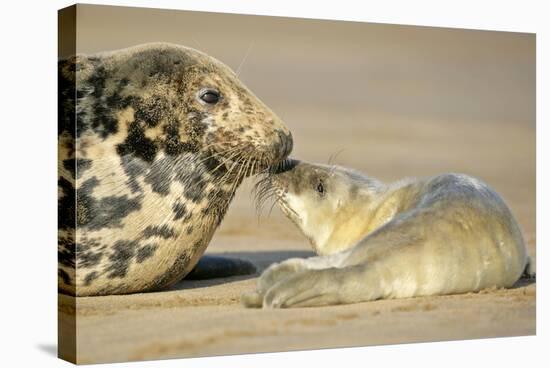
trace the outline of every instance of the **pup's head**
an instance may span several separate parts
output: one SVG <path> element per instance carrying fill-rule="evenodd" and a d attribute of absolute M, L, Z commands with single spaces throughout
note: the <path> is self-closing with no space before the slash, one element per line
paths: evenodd
<path fill-rule="evenodd" d="M 271 174 L 259 186 L 269 187 L 275 196 L 281 209 L 289 219 L 295 223 L 309 240 L 318 254 L 328 254 L 337 252 L 354 245 L 363 228 L 364 218 L 359 217 L 374 200 L 375 196 L 382 190 L 382 184 L 376 180 L 368 177 L 356 171 L 343 167 L 309 163 L 296 160 L 287 160 L 273 169 Z M 269 189 L 264 189 L 264 193 L 270 193 Z"/>

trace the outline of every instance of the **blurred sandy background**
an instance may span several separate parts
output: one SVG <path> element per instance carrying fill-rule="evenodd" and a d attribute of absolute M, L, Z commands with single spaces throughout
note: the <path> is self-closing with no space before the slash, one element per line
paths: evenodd
<path fill-rule="evenodd" d="M 77 52 L 87 53 L 116 49 L 147 42 L 166 41 L 197 48 L 238 69 L 242 80 L 288 124 L 295 138 L 294 157 L 324 163 L 335 153 L 335 163 L 354 167 L 388 182 L 407 176 L 425 176 L 448 172 L 463 172 L 486 180 L 506 199 L 522 225 L 531 256 L 535 257 L 535 35 L 527 34 L 236 15 L 79 5 L 77 11 Z M 279 311 L 245 310 L 237 303 L 240 293 L 253 288 L 256 277 L 238 277 L 198 282 L 183 281 L 169 292 L 77 299 L 77 345 L 79 361 L 83 363 L 288 350 L 535 334 L 535 284 L 521 284 L 513 290 L 493 290 L 477 294 L 361 303 L 356 305 Z M 250 259 L 261 268 L 289 257 L 312 255 L 308 243 L 276 207 L 270 216 L 258 219 L 251 197 L 251 181 L 244 183 L 207 252 Z M 70 313 L 65 297 L 61 297 L 60 312 Z"/>

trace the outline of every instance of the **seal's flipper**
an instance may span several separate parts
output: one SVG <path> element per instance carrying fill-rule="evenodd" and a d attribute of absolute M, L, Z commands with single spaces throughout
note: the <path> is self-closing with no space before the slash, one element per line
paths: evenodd
<path fill-rule="evenodd" d="M 348 288 L 342 286 L 353 284 L 357 284 L 361 285 L 361 277 L 358 278 L 358 272 L 353 268 L 340 269 L 332 268 L 317 270 L 309 270 L 298 273 L 286 279 L 279 282 L 267 291 L 263 299 L 263 308 L 278 308 L 307 307 L 331 305 L 361 301 L 362 293 L 358 294 L 349 292 Z"/>
<path fill-rule="evenodd" d="M 522 279 L 535 280 L 536 278 L 536 272 L 534 264 L 531 258 L 532 257 L 528 257 L 527 262 L 525 268 L 521 277 Z"/>
<path fill-rule="evenodd" d="M 241 259 L 217 256 L 209 255 L 204 255 L 199 261 L 195 267 L 185 278 L 189 280 L 201 280 L 226 277 L 248 275 L 256 273 L 256 267 L 251 262 Z"/>
<path fill-rule="evenodd" d="M 246 307 L 249 308 L 260 308 L 262 307 L 263 299 L 263 294 L 260 293 L 256 291 L 255 291 L 248 293 L 244 293 L 241 297 L 241 304 Z"/>

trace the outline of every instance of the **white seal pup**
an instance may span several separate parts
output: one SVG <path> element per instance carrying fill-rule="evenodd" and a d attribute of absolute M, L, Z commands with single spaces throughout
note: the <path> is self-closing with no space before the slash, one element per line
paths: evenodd
<path fill-rule="evenodd" d="M 472 292 L 491 287 L 511 287 L 521 276 L 529 261 L 523 237 L 517 222 L 502 198 L 486 184 L 479 180 L 463 174 L 446 174 L 424 179 L 407 179 L 389 185 L 350 169 L 289 160 L 285 165 L 260 182 L 260 197 L 273 196 L 286 216 L 294 222 L 308 239 L 319 256 L 303 259 L 295 258 L 270 266 L 258 280 L 257 290 L 241 297 L 245 306 L 275 308 L 300 307 L 353 303 L 386 298 L 399 298 Z"/>

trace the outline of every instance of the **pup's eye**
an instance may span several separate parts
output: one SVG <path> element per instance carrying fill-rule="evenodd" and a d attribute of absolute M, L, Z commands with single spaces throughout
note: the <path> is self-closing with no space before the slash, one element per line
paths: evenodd
<path fill-rule="evenodd" d="M 212 89 L 208 89 L 200 93 L 200 96 L 199 96 L 201 100 L 208 104 L 216 104 L 220 99 L 220 93 L 217 91 Z"/>
<path fill-rule="evenodd" d="M 320 183 L 316 186 L 318 187 L 316 188 L 319 194 L 324 194 L 324 187 L 322 183 Z"/>

